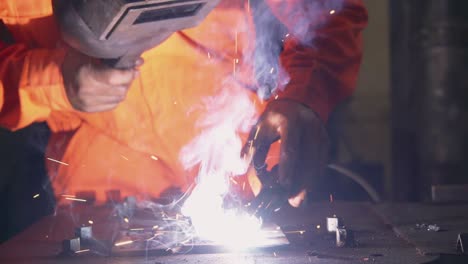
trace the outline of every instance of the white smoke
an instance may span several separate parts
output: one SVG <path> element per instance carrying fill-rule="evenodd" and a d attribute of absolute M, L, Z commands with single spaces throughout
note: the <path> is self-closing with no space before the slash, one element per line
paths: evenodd
<path fill-rule="evenodd" d="M 239 134 L 248 132 L 256 118 L 256 113 L 254 105 L 250 98 L 247 90 L 237 86 L 231 86 L 222 90 L 221 94 L 206 99 L 204 104 L 209 114 L 199 121 L 197 125 L 202 129 L 202 133 L 181 150 L 180 159 L 187 170 L 197 166 L 199 170 L 196 185 L 184 204 L 182 210 L 183 214 L 190 217 L 199 237 L 232 247 L 247 246 L 246 241 L 253 243 L 258 242 L 261 224 L 260 220 L 241 211 L 236 209 L 227 210 L 223 208 L 223 202 L 229 188 L 229 177 L 245 174 L 250 163 L 243 159 L 240 155 L 243 144 Z"/>
<path fill-rule="evenodd" d="M 256 111 L 253 103 L 249 97 L 249 93 L 246 89 L 233 85 L 231 87 L 225 86 L 221 93 L 212 97 L 205 98 L 204 105 L 208 114 L 198 121 L 196 125 L 202 129 L 201 134 L 194 139 L 187 145 L 183 148 L 180 154 L 180 159 L 186 169 L 195 167 L 196 165 L 200 165 L 199 175 L 209 175 L 219 173 L 231 175 L 239 175 L 244 173 L 249 165 L 244 160 L 240 158 L 240 152 L 243 144 L 239 136 L 242 133 L 247 133 L 256 120 Z"/>

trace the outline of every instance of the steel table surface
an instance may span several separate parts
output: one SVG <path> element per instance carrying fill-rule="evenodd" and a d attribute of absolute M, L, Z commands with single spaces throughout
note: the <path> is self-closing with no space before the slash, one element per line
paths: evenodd
<path fill-rule="evenodd" d="M 129 263 L 146 263 L 161 264 L 184 263 L 214 263 L 218 264 L 231 263 L 425 263 L 439 259 L 439 254 L 454 257 L 458 262 L 446 262 L 450 263 L 468 263 L 466 259 L 456 255 L 455 245 L 458 232 L 468 232 L 468 204 L 435 205 L 427 204 L 376 204 L 356 202 L 342 202 L 336 201 L 332 203 L 313 203 L 301 209 L 288 209 L 280 210 L 275 218 L 276 224 L 286 228 L 310 230 L 302 235 L 288 235 L 291 244 L 283 247 L 244 252 L 203 252 L 195 251 L 184 254 L 107 257 L 89 255 L 85 256 L 60 256 L 62 240 L 73 237 L 75 227 L 85 223 L 92 217 L 94 222 L 99 222 L 100 209 L 93 206 L 89 206 L 72 215 L 65 210 L 58 210 L 57 215 L 45 217 L 15 237 L 0 245 L 0 263 Z M 352 247 L 336 248 L 332 238 L 324 238 L 325 218 L 332 215 L 336 215 L 343 219 L 347 228 L 354 231 L 357 246 Z M 431 232 L 414 228 L 417 223 L 437 224 L 443 229 L 439 232 Z"/>

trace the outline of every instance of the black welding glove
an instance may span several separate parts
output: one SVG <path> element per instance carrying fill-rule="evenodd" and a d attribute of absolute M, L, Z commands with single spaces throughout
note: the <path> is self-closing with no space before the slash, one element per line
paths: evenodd
<path fill-rule="evenodd" d="M 269 103 L 260 118 L 257 124 L 253 127 L 246 145 L 243 150 L 243 154 L 252 155 L 252 166 L 258 171 L 264 171 L 266 166 L 265 161 L 269 150 L 272 143 L 280 140 L 280 158 L 274 173 L 267 174 L 278 179 L 273 179 L 286 193 L 290 206 L 298 207 L 304 201 L 307 190 L 311 190 L 315 181 L 324 171 L 328 154 L 328 138 L 324 127 L 321 121 L 312 109 L 300 103 L 290 100 L 274 100 Z M 259 176 L 261 182 L 265 186 L 264 182 L 269 181 Z"/>

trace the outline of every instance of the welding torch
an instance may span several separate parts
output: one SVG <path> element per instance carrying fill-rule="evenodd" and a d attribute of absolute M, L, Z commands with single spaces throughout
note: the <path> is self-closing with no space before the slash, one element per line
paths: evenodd
<path fill-rule="evenodd" d="M 261 183 L 261 187 L 257 195 L 252 200 L 248 202 L 245 206 L 248 212 L 255 216 L 260 217 L 264 219 L 270 218 L 273 214 L 279 211 L 283 207 L 288 205 L 288 201 L 289 195 L 285 188 L 280 185 L 277 180 L 277 165 L 270 171 L 267 170 L 267 166 L 265 163 L 263 166 L 254 168 L 255 169 L 255 173 Z"/>
<path fill-rule="evenodd" d="M 254 153 L 265 152 L 265 155 L 258 155 L 261 156 L 266 156 L 266 154 L 269 150 L 269 148 L 258 148 L 256 149 L 252 148 L 253 142 L 249 141 L 244 148 L 243 153 L 244 157 L 246 156 L 251 157 L 251 165 L 249 171 L 246 176 L 246 181 L 249 183 L 250 189 L 254 197 L 244 202 L 244 206 L 249 213 L 257 217 L 260 217 L 265 220 L 271 217 L 274 213 L 279 211 L 283 207 L 288 205 L 288 200 L 289 196 L 287 190 L 282 186 L 280 184 L 278 180 L 278 165 L 274 166 L 270 171 L 264 160 L 255 158 Z"/>

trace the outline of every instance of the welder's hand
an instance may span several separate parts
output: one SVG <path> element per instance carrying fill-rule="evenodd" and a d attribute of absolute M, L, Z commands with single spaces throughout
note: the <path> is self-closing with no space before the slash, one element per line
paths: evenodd
<path fill-rule="evenodd" d="M 138 73 L 137 67 L 143 64 L 143 60 L 140 59 L 135 62 L 135 68 L 127 69 L 117 69 L 109 67 L 87 56 L 75 51 L 70 51 L 65 58 L 62 68 L 63 79 L 67 96 L 72 106 L 77 110 L 85 112 L 99 112 L 111 110 L 118 106 L 125 98 L 128 90 L 133 80 L 137 77 Z"/>
<path fill-rule="evenodd" d="M 280 140 L 280 152 L 279 163 L 273 171 L 277 172 L 278 182 L 288 193 L 290 198 L 289 202 L 292 206 L 297 207 L 302 203 L 305 198 L 307 191 L 311 189 L 315 181 L 323 172 L 326 166 L 326 161 L 328 154 L 328 137 L 321 121 L 312 109 L 292 100 L 276 100 L 269 103 L 260 118 L 256 126 L 254 126 L 250 134 L 248 143 L 244 148 L 244 154 L 248 154 L 252 155 L 252 163 L 255 168 L 260 168 L 265 165 L 265 161 L 271 144 Z"/>

